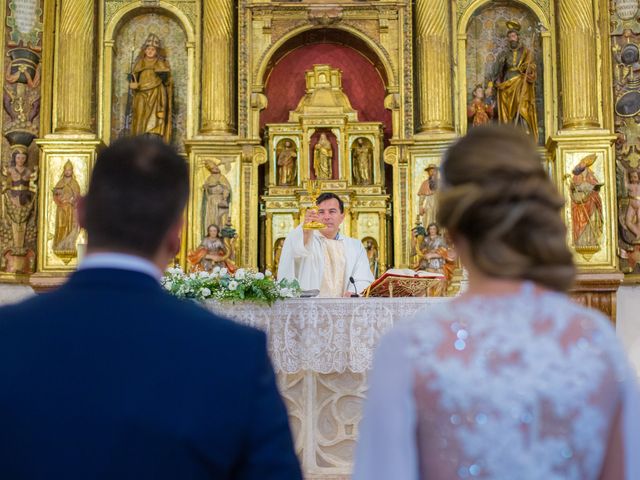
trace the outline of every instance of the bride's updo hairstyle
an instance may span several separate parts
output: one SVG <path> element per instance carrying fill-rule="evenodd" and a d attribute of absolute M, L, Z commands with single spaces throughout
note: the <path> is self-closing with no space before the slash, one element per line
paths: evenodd
<path fill-rule="evenodd" d="M 494 277 L 530 280 L 553 290 L 567 291 L 573 283 L 575 272 L 572 255 L 566 243 L 566 229 L 560 214 L 564 201 L 545 171 L 535 146 L 526 134 L 512 127 L 502 126 L 475 127 L 450 147 L 445 155 L 441 169 L 443 184 L 439 194 L 438 223 L 447 229 L 452 235 L 464 237 L 468 242 L 473 262 L 485 274 Z"/>

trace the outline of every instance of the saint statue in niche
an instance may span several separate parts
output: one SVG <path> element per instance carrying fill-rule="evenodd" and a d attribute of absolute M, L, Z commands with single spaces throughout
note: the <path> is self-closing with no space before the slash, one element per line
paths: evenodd
<path fill-rule="evenodd" d="M 198 248 L 194 251 L 188 253 L 187 258 L 192 272 L 203 271 L 211 272 L 214 267 L 226 268 L 231 273 L 235 272 L 237 268 L 233 261 L 234 253 L 234 244 L 235 236 L 229 237 L 222 237 L 218 225 L 209 225 L 207 228 L 207 234 L 202 240 Z"/>
<path fill-rule="evenodd" d="M 34 211 L 37 174 L 37 167 L 31 168 L 27 165 L 27 148 L 22 145 L 17 145 L 11 148 L 14 150 L 8 167 L 3 167 L 2 172 L 4 178 L 0 189 L 3 194 L 1 210 L 11 226 L 13 241 L 12 245 L 13 249 L 20 250 L 24 247 L 27 224 Z"/>
<path fill-rule="evenodd" d="M 277 159 L 277 184 L 285 186 L 291 185 L 295 185 L 296 181 L 297 166 L 296 162 L 297 158 L 297 151 L 295 146 L 292 141 L 288 139 L 284 139 L 279 142 L 276 149 Z"/>
<path fill-rule="evenodd" d="M 424 169 L 427 173 L 427 177 L 422 183 L 418 191 L 419 203 L 419 213 L 421 220 L 423 226 L 432 224 L 436 222 L 437 206 L 435 193 L 436 195 L 439 185 L 439 174 L 438 167 L 434 164 L 430 164 Z"/>
<path fill-rule="evenodd" d="M 220 166 L 220 160 L 216 159 L 205 160 L 205 165 L 210 174 L 205 181 L 203 187 L 202 218 L 202 222 L 203 228 L 210 225 L 224 225 L 229 217 L 231 194 L 231 186 L 228 180 L 221 171 Z M 203 232 L 204 236 L 208 232 Z"/>
<path fill-rule="evenodd" d="M 81 194 L 80 187 L 74 175 L 74 167 L 71 161 L 67 161 L 64 166 L 62 175 L 53 190 L 53 199 L 57 207 L 56 214 L 55 229 L 53 243 L 53 250 L 59 257 L 76 256 L 76 242 L 80 229 L 78 222 L 76 210 L 76 206 Z"/>
<path fill-rule="evenodd" d="M 131 126 L 130 131 L 131 135 L 153 134 L 161 137 L 165 142 L 169 143 L 171 139 L 172 119 L 172 91 L 171 70 L 159 37 L 152 33 L 147 38 L 141 48 L 138 58 L 129 75 L 129 86 L 133 95 L 131 110 Z"/>
<path fill-rule="evenodd" d="M 327 137 L 326 133 L 322 132 L 318 141 L 318 142 L 314 147 L 314 158 L 313 163 L 316 179 L 332 179 L 333 177 L 332 167 L 333 151 L 331 143 Z"/>
<path fill-rule="evenodd" d="M 499 56 L 495 66 L 494 79 L 498 94 L 497 103 L 499 123 L 510 123 L 521 127 L 531 135 L 538 143 L 538 124 L 536 107 L 535 83 L 537 76 L 537 69 L 533 52 L 520 43 L 520 34 L 521 26 L 518 22 L 508 21 L 507 25 L 508 31 L 507 35 L 508 47 Z"/>
<path fill-rule="evenodd" d="M 573 243 L 577 250 L 581 248 L 600 249 L 600 241 L 603 231 L 603 209 L 600 191 L 603 184 L 599 182 L 591 168 L 598 157 L 593 153 L 581 159 L 573 170 L 571 175 L 567 175 L 570 179 L 569 185 L 571 201 L 572 223 L 572 233 Z"/>
<path fill-rule="evenodd" d="M 371 185 L 373 180 L 372 170 L 373 168 L 373 149 L 370 141 L 365 138 L 358 138 L 352 148 L 352 161 L 353 177 L 355 185 Z"/>

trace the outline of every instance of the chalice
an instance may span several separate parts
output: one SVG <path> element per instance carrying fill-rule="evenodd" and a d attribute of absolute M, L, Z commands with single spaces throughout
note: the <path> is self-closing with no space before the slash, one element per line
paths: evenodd
<path fill-rule="evenodd" d="M 309 180 L 307 184 L 307 191 L 313 202 L 321 194 L 321 186 L 319 182 L 315 181 Z M 320 230 L 326 228 L 326 226 L 324 223 L 316 221 L 311 221 L 303 224 L 303 229 L 308 230 Z M 317 205 L 314 205 L 308 209 L 317 213 L 318 209 Z"/>

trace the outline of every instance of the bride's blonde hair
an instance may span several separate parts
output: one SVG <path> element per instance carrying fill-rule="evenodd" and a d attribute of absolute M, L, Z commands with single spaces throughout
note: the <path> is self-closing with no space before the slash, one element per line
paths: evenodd
<path fill-rule="evenodd" d="M 460 235 L 468 240 L 473 261 L 480 270 L 489 276 L 531 280 L 553 290 L 567 291 L 574 281 L 575 269 L 572 255 L 566 243 L 566 228 L 560 216 L 564 201 L 545 171 L 535 146 L 530 138 L 520 130 L 505 126 L 485 126 L 475 128 L 448 149 L 441 167 L 443 185 L 439 194 L 438 223 L 454 235 Z"/>

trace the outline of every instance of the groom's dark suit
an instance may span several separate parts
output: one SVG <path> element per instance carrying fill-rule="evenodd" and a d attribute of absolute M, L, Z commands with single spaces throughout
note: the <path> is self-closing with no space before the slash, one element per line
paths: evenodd
<path fill-rule="evenodd" d="M 143 273 L 107 268 L 80 270 L 60 289 L 15 306 L 0 308 L 0 479 L 30 479 L 298 479 L 302 477 L 293 449 L 285 408 L 277 390 L 273 371 L 267 356 L 265 334 L 215 316 L 191 302 L 180 301 L 165 293 L 155 279 Z"/>

